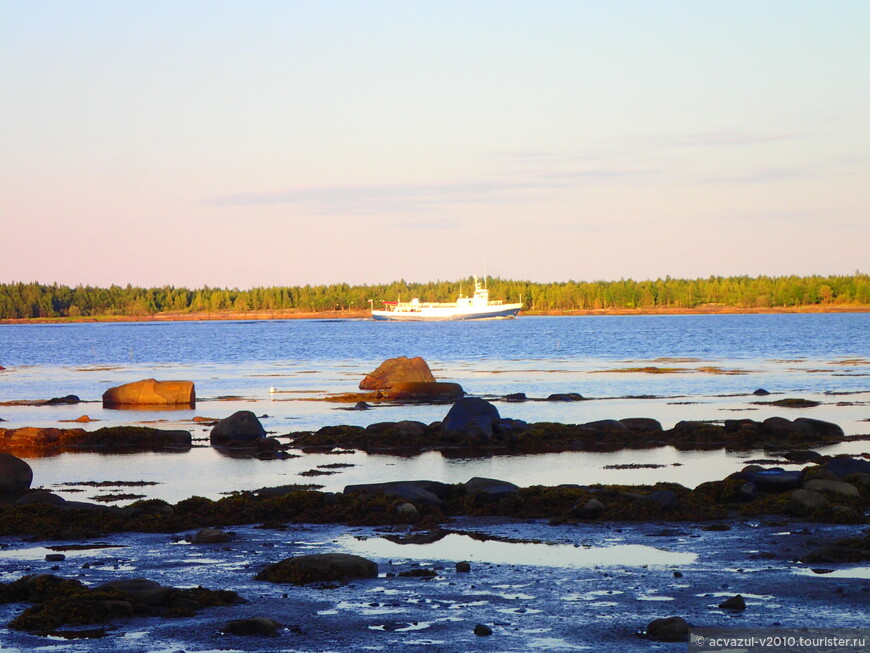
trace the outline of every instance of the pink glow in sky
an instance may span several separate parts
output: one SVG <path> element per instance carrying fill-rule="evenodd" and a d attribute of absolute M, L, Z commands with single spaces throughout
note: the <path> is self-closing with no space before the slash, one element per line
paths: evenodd
<path fill-rule="evenodd" d="M 870 3 L 862 1 L 610 2 L 383 2 L 28 2 L 0 0 L 0 239 L 0 282 L 251 287 L 255 286 L 455 279 L 477 273 L 540 281 L 735 275 L 836 274 L 869 270 L 870 224 Z"/>

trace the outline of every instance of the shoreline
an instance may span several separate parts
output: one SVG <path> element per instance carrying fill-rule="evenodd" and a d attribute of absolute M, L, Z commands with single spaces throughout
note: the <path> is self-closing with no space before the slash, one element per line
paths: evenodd
<path fill-rule="evenodd" d="M 323 319 L 370 319 L 370 310 L 356 310 L 300 311 L 293 309 L 267 311 L 228 311 L 191 313 L 169 312 L 138 316 L 124 315 L 0 319 L 0 325 L 11 324 L 94 323 L 133 322 L 237 321 L 254 320 Z M 713 305 L 705 305 L 693 308 L 671 307 L 546 310 L 523 310 L 518 317 L 551 316 L 555 317 L 572 316 L 659 315 L 775 314 L 870 313 L 870 305 L 856 304 L 842 305 L 829 304 L 825 305 L 806 305 L 783 307 L 744 307 Z"/>

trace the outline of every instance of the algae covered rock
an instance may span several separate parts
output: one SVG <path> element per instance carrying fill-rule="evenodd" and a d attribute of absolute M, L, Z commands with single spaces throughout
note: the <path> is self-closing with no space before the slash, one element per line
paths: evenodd
<path fill-rule="evenodd" d="M 300 585 L 315 582 L 343 582 L 351 579 L 362 578 L 376 578 L 378 573 L 378 568 L 376 563 L 360 556 L 349 554 L 333 553 L 304 555 L 286 559 L 268 566 L 255 576 L 255 580 L 261 580 L 276 583 L 290 583 Z"/>
<path fill-rule="evenodd" d="M 152 378 L 125 384 L 106 390 L 102 396 L 103 407 L 108 407 L 152 405 L 195 407 L 196 401 L 194 383 L 190 381 L 173 380 L 163 381 L 158 381 Z"/>

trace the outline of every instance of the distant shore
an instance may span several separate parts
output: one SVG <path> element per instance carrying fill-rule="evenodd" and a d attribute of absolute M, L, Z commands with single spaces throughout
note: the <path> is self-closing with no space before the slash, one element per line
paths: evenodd
<path fill-rule="evenodd" d="M 166 312 L 149 315 L 115 315 L 14 319 L 1 319 L 0 324 L 78 323 L 101 322 L 155 322 L 241 320 L 334 319 L 364 319 L 370 317 L 370 311 L 357 309 L 320 311 L 314 312 L 286 309 L 267 311 Z M 704 305 L 692 308 L 674 307 L 583 309 L 561 310 L 522 310 L 520 316 L 645 315 L 749 314 L 820 313 L 859 313 L 870 312 L 870 304 L 815 304 L 784 307 L 743 307 L 716 305 Z"/>

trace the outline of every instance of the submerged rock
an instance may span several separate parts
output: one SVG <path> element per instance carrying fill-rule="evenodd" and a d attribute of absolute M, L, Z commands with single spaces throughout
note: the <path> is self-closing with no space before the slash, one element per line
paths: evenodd
<path fill-rule="evenodd" d="M 719 608 L 724 610 L 739 611 L 745 610 L 747 606 L 743 597 L 739 594 L 731 597 L 722 602 L 718 606 Z"/>
<path fill-rule="evenodd" d="M 158 381 L 152 378 L 126 384 L 108 389 L 102 396 L 103 407 L 110 407 L 144 405 L 184 406 L 195 407 L 196 400 L 194 383 L 190 381 L 171 380 L 167 381 Z"/>
<path fill-rule="evenodd" d="M 432 374 L 426 361 L 422 357 L 409 358 L 403 356 L 386 360 L 374 371 L 367 375 L 359 385 L 360 390 L 369 390 L 388 389 L 400 383 L 435 383 L 435 378 Z"/>
<path fill-rule="evenodd" d="M 263 617 L 253 617 L 251 618 L 234 620 L 227 623 L 222 630 L 225 633 L 238 636 L 273 636 L 277 635 L 277 630 L 281 628 L 281 624 L 271 618 Z"/>

